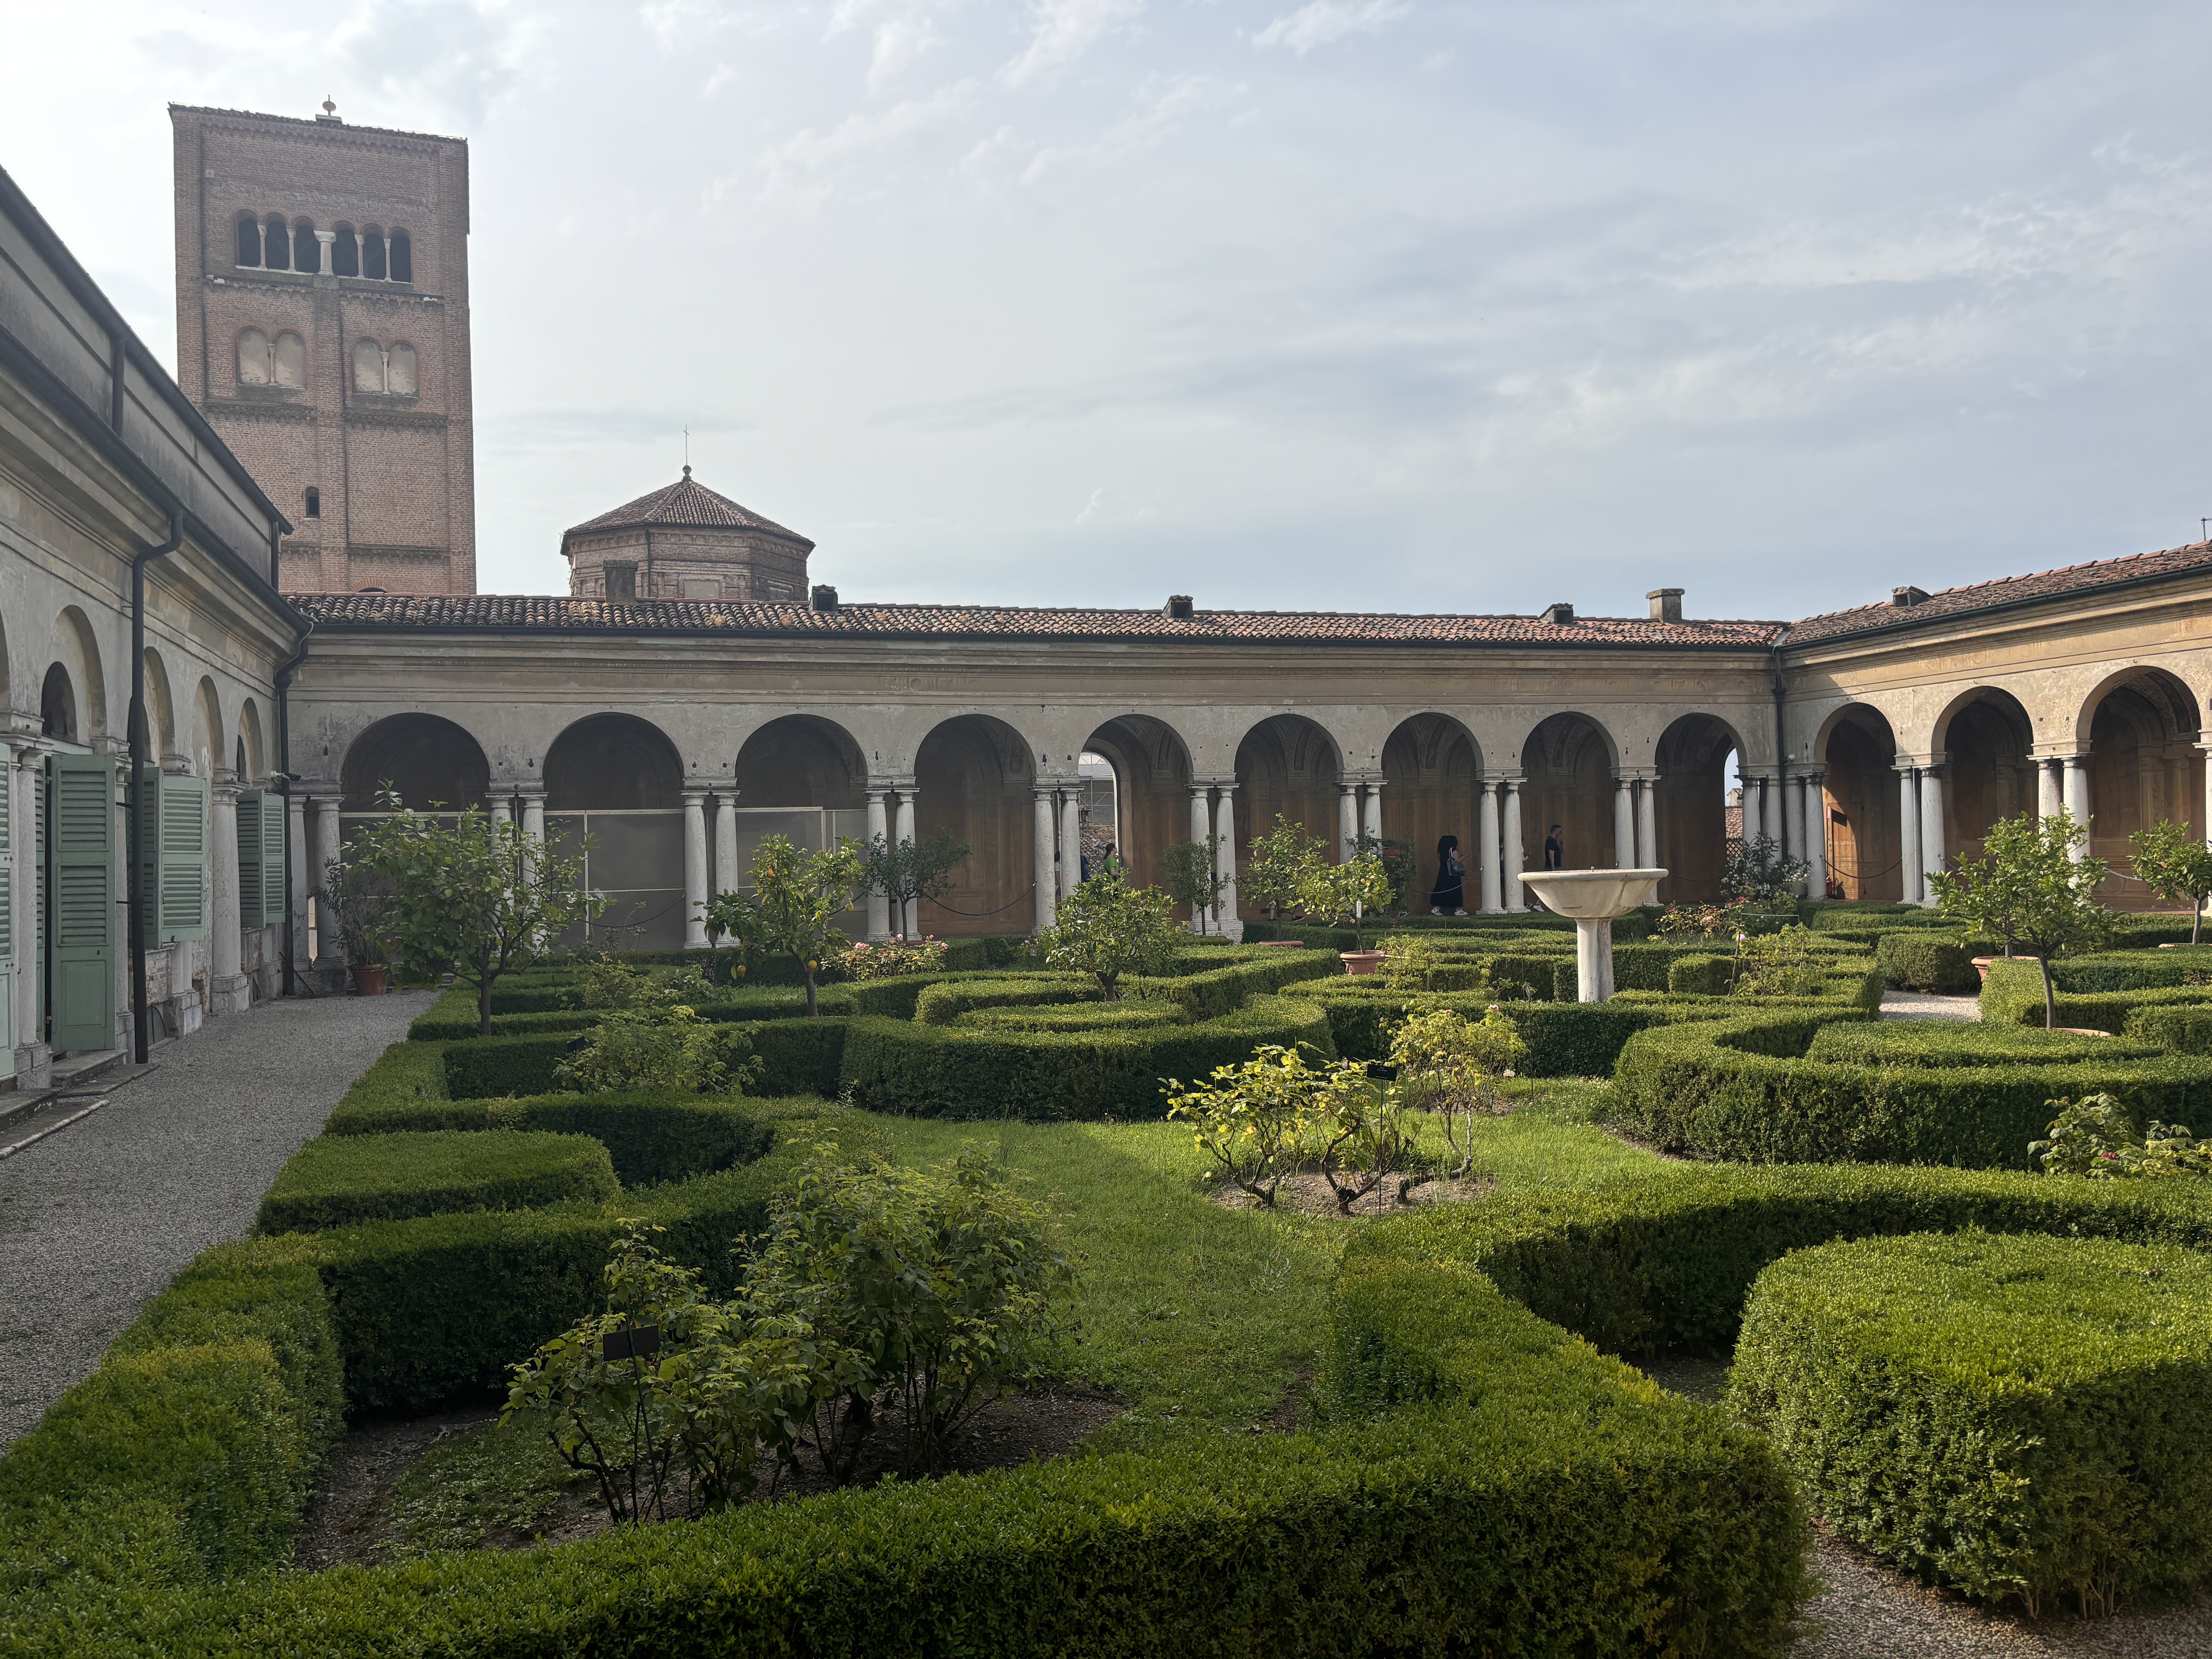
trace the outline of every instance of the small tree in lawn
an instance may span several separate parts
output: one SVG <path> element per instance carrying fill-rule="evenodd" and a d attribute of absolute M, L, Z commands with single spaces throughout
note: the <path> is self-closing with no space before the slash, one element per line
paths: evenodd
<path fill-rule="evenodd" d="M 1942 914 L 1960 920 L 1972 931 L 2002 938 L 2008 957 L 2019 944 L 2040 957 L 2047 1029 L 2055 1027 L 2055 995 L 2049 959 L 2062 950 L 2100 941 L 2109 935 L 2116 918 L 2094 896 L 2108 868 L 2103 860 L 2074 855 L 2087 842 L 2087 830 L 2063 810 L 2039 822 L 2027 813 L 1991 824 L 1984 840 L 1984 855 L 1950 873 L 1929 872 Z"/>
<path fill-rule="evenodd" d="M 2187 899 L 2192 903 L 2192 945 L 2201 943 L 2202 913 L 2208 896 L 2212 896 L 2212 848 L 2184 825 L 2163 819 L 2151 828 L 2130 836 L 2130 865 L 2134 877 L 2145 884 L 2160 901 L 2171 903 Z"/>
<path fill-rule="evenodd" d="M 494 822 L 482 808 L 470 807 L 449 827 L 434 816 L 413 812 L 388 786 L 378 797 L 391 814 L 356 832 L 349 851 L 354 864 L 380 872 L 391 886 L 380 923 L 409 973 L 428 978 L 449 971 L 477 991 L 480 1034 L 490 1035 L 493 988 L 501 975 L 524 968 L 550 951 L 568 929 L 599 914 L 605 902 L 583 889 L 583 853 L 591 848 L 588 836 L 574 855 L 562 856 L 511 822 Z"/>
<path fill-rule="evenodd" d="M 1301 907 L 1317 919 L 1336 927 L 1350 926 L 1355 934 L 1355 950 L 1364 950 L 1364 923 L 1367 911 L 1387 907 L 1391 892 L 1389 878 L 1380 856 L 1364 854 L 1339 865 L 1314 862 L 1304 874 L 1297 889 Z"/>
<path fill-rule="evenodd" d="M 1172 899 L 1158 889 L 1128 886 L 1118 872 L 1108 872 L 1079 885 L 1058 906 L 1055 925 L 1039 933 L 1037 943 L 1050 967 L 1093 975 L 1100 984 L 1104 1001 L 1118 1000 L 1118 982 L 1124 975 L 1158 971 L 1174 951 L 1180 932 L 1172 920 Z"/>
<path fill-rule="evenodd" d="M 1205 915 L 1216 905 L 1231 879 L 1217 868 L 1218 846 L 1222 838 L 1215 836 L 1206 840 L 1175 844 L 1167 848 L 1163 859 L 1163 873 L 1167 891 L 1172 902 L 1188 906 L 1199 932 L 1205 932 Z"/>
<path fill-rule="evenodd" d="M 938 900 L 951 887 L 953 872 L 970 857 L 970 844 L 955 841 L 949 830 L 941 829 L 927 839 L 897 842 L 878 835 L 857 848 L 861 865 L 860 887 L 865 892 L 883 894 L 891 904 L 895 933 L 905 934 L 907 909 L 924 900 Z"/>
<path fill-rule="evenodd" d="M 1279 812 L 1271 830 L 1249 842 L 1249 855 L 1240 878 L 1240 892 L 1255 906 L 1265 906 L 1272 920 L 1298 905 L 1299 881 L 1309 866 L 1324 861 L 1328 844 Z"/>
<path fill-rule="evenodd" d="M 802 965 L 808 1017 L 818 1016 L 817 974 L 826 954 L 843 952 L 848 943 L 839 919 L 852 910 L 854 897 L 864 882 L 864 855 L 857 843 L 842 838 L 835 849 L 816 853 L 801 849 L 781 835 L 766 837 L 754 850 L 750 891 L 724 891 L 704 908 L 708 929 L 733 938 L 743 951 L 793 955 Z"/>
<path fill-rule="evenodd" d="M 1749 839 L 1728 860 L 1719 885 L 1723 895 L 1766 904 L 1795 898 L 1811 871 L 1808 860 L 1786 856 L 1778 841 L 1762 834 Z"/>

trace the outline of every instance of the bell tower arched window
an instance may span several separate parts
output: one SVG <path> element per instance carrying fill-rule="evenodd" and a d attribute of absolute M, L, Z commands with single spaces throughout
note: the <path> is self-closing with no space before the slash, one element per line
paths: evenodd
<path fill-rule="evenodd" d="M 236 222 L 235 249 L 235 264 L 241 268 L 260 268 L 263 264 L 262 242 L 262 226 L 252 213 L 240 213 Z"/>

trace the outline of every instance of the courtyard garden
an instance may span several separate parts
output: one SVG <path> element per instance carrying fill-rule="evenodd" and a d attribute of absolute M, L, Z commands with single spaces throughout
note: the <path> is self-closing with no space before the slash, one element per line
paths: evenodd
<path fill-rule="evenodd" d="M 270 1185 L 253 1234 L 196 1260 L 0 1463 L 0 1651 L 45 1654 L 1786 1653 L 1801 1629 L 1815 1525 L 1905 1576 L 2019 1619 L 2094 1617 L 2195 1594 L 2212 1567 L 2212 1526 L 2196 1496 L 2212 1465 L 2212 1150 L 2186 1127 L 2212 1119 L 2212 977 L 2182 920 L 2112 917 L 2048 961 L 2051 981 L 1965 915 L 1846 904 L 1639 914 L 1617 928 L 1611 1001 L 1575 1002 L 1573 932 L 1547 915 L 1516 918 L 1253 923 L 1240 945 L 1174 933 L 1160 901 L 1106 874 L 1071 897 L 1047 936 L 848 946 L 830 930 L 854 870 L 779 849 L 717 913 L 720 945 L 682 957 L 549 955 L 531 866 L 483 835 L 511 873 L 425 909 L 414 967 L 458 975 Z M 410 1447 L 340 1532 L 326 1522 L 346 1459 L 375 1436 Z M 1880 1019 L 1885 990 L 1964 991 L 1989 956 L 1978 1022 Z M 539 917 L 473 957 L 453 943 L 471 903 Z M 1364 943 L 1387 953 L 1377 974 L 1346 975 L 1340 952 Z"/>

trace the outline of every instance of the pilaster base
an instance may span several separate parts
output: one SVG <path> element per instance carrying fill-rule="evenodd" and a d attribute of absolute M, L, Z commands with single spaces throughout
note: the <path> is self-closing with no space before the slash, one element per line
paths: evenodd
<path fill-rule="evenodd" d="M 13 1051 L 15 1087 L 20 1091 L 43 1091 L 52 1086 L 52 1054 L 50 1048 L 42 1042 L 16 1046 Z"/>
<path fill-rule="evenodd" d="M 246 1012 L 252 1005 L 252 981 L 247 975 L 211 977 L 209 985 L 209 1011 L 211 1016 L 223 1017 Z"/>

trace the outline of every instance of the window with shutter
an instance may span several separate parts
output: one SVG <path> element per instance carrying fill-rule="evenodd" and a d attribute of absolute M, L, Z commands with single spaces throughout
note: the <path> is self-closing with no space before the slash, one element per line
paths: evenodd
<path fill-rule="evenodd" d="M 241 791 L 236 804 L 236 840 L 240 924 L 242 930 L 256 929 L 263 926 L 261 871 L 262 849 L 260 827 L 263 797 L 259 791 Z"/>
<path fill-rule="evenodd" d="M 264 793 L 262 817 L 263 848 L 262 858 L 263 915 L 264 925 L 282 922 L 287 912 L 286 873 L 287 798 L 272 793 Z"/>
<path fill-rule="evenodd" d="M 0 759 L 0 1053 L 10 1052 L 16 1044 L 13 1027 L 14 1000 L 14 967 L 13 904 L 14 885 L 12 789 L 11 768 Z"/>
<path fill-rule="evenodd" d="M 117 935 L 114 885 L 115 781 L 113 763 L 108 757 L 63 753 L 48 760 L 47 834 L 49 975 L 52 990 L 52 1046 L 61 1052 L 98 1051 L 115 1043 L 115 945 Z"/>
<path fill-rule="evenodd" d="M 205 780 L 149 770 L 147 777 L 143 840 L 149 945 L 205 937 L 208 927 L 207 817 L 207 787 Z"/>

